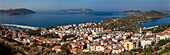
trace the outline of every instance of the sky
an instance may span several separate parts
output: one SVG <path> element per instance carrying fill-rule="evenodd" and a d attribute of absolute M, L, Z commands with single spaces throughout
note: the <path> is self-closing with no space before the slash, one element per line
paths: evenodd
<path fill-rule="evenodd" d="M 83 8 L 87 8 L 92 9 L 96 11 L 113 11 L 130 10 L 153 10 L 166 11 L 170 11 L 170 0 L 0 0 L 0 9 L 7 9 L 22 8 L 26 8 L 34 10 L 49 10 L 66 9 L 70 9 Z"/>

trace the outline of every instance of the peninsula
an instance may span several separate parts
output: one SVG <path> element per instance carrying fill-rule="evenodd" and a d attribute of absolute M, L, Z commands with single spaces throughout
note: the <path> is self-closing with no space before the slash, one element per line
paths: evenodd
<path fill-rule="evenodd" d="M 116 13 L 114 14 L 133 14 L 131 15 L 135 14 L 139 14 L 143 12 L 139 10 L 127 10 L 122 12 Z"/>
<path fill-rule="evenodd" d="M 56 11 L 58 12 L 95 12 L 91 9 L 85 9 L 79 8 L 81 9 L 60 9 Z"/>
<path fill-rule="evenodd" d="M 26 14 L 30 14 L 37 13 L 29 9 L 21 8 L 19 9 L 14 9 L 4 10 L 0 10 L 0 14 L 2 14 L 15 15 Z"/>
<path fill-rule="evenodd" d="M 170 13 L 170 11 L 166 11 L 168 12 L 163 12 L 166 13 Z"/>
<path fill-rule="evenodd" d="M 131 14 L 137 16 L 144 16 L 148 18 L 158 18 L 166 16 L 170 16 L 167 14 L 166 14 L 159 12 L 155 10 L 148 11 L 144 12 L 137 10 L 128 10 L 126 11 L 121 12 L 117 13 L 114 14 Z"/>

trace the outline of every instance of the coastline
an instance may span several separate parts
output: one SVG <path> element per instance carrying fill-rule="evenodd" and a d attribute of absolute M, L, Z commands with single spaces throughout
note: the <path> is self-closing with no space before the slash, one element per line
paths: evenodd
<path fill-rule="evenodd" d="M 158 27 L 159 25 L 155 26 L 149 27 L 143 27 L 143 29 L 150 29 Z"/>
<path fill-rule="evenodd" d="M 40 28 L 38 27 L 34 27 L 21 25 L 11 24 L 1 24 L 2 27 L 3 25 L 6 26 L 11 26 L 19 28 L 27 29 L 36 30 Z"/>

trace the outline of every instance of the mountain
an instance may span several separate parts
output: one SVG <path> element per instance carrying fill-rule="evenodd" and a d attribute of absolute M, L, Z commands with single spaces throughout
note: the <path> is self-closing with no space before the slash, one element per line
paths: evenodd
<path fill-rule="evenodd" d="M 60 9 L 56 11 L 58 12 L 95 12 L 91 9 L 85 9 L 79 8 L 81 9 Z"/>
<path fill-rule="evenodd" d="M 168 12 L 163 12 L 166 13 L 170 13 L 170 11 L 166 11 Z"/>
<path fill-rule="evenodd" d="M 152 11 L 147 11 L 142 13 L 139 15 L 136 16 L 144 16 L 148 18 L 158 18 L 166 16 L 168 16 L 168 14 L 161 13 L 155 10 L 150 10 Z"/>
<path fill-rule="evenodd" d="M 114 14 L 139 14 L 143 12 L 139 10 L 127 10 L 122 12 L 116 13 Z"/>
<path fill-rule="evenodd" d="M 22 8 L 18 9 L 14 9 L 4 10 L 0 10 L 0 14 L 4 14 L 13 15 L 26 14 L 30 14 L 37 13 L 33 11 L 28 9 Z"/>
<path fill-rule="evenodd" d="M 166 14 L 159 12 L 155 10 L 154 10 L 143 12 L 139 10 L 128 10 L 126 11 L 121 12 L 117 13 L 114 14 L 131 14 L 137 16 L 144 16 L 148 18 L 158 18 L 166 16 L 168 16 L 168 14 Z"/>

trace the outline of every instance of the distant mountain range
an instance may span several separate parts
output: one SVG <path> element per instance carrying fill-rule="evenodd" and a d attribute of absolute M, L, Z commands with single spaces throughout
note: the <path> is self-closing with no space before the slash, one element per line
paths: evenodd
<path fill-rule="evenodd" d="M 121 12 L 117 13 L 114 14 L 131 14 L 137 16 L 144 16 L 148 18 L 158 18 L 166 16 L 170 16 L 167 14 L 166 14 L 159 12 L 155 10 L 154 10 L 143 12 L 139 10 L 128 10 L 126 11 Z"/>
<path fill-rule="evenodd" d="M 114 14 L 139 14 L 143 12 L 139 10 L 127 10 L 122 12 L 116 13 Z"/>
<path fill-rule="evenodd" d="M 28 9 L 22 8 L 18 9 L 14 9 L 4 10 L 0 10 L 0 14 L 2 14 L 15 15 L 26 14 L 30 14 L 37 13 L 33 11 Z"/>
<path fill-rule="evenodd" d="M 56 11 L 58 12 L 95 12 L 91 9 L 85 9 L 79 8 L 81 9 L 60 9 Z"/>

